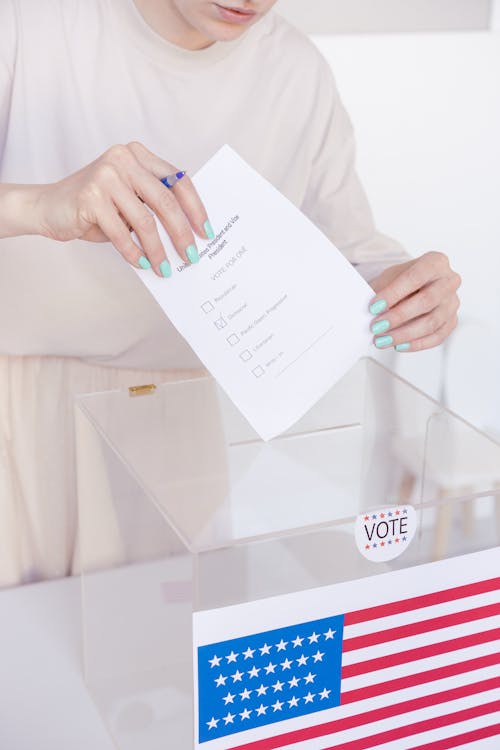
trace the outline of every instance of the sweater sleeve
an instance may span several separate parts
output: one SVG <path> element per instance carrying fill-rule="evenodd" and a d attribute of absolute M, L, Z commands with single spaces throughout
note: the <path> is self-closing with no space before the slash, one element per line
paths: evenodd
<path fill-rule="evenodd" d="M 354 265 L 359 265 L 359 269 L 368 280 L 389 265 L 407 261 L 410 257 L 399 243 L 377 231 L 366 195 L 355 169 L 355 143 L 353 127 L 341 100 L 327 61 L 322 61 L 318 83 L 315 109 L 312 113 L 310 131 L 315 137 L 312 168 L 302 209 Z"/>
<path fill-rule="evenodd" d="M 17 42 L 17 23 L 16 16 L 13 4 L 13 0 L 1 0 L 0 5 L 0 161 L 3 152 L 7 130 L 8 119 L 12 92 Z"/>

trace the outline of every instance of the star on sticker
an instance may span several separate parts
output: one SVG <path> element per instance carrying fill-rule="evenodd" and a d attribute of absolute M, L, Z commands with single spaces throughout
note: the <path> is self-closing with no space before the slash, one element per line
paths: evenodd
<path fill-rule="evenodd" d="M 370 546 L 368 543 L 366 546 L 365 544 L 365 549 L 367 549 L 367 551 L 370 547 Z"/>
<path fill-rule="evenodd" d="M 265 667 L 264 668 L 266 672 L 266 674 L 274 673 L 275 670 L 277 665 L 272 663 L 273 662 L 269 662 L 269 664 Z"/>
<path fill-rule="evenodd" d="M 262 703 L 256 710 L 256 712 L 258 716 L 265 715 L 266 711 L 267 711 L 268 706 L 264 706 Z"/>
<path fill-rule="evenodd" d="M 289 706 L 290 708 L 299 706 L 298 705 L 299 701 L 297 697 L 293 696 L 292 699 L 288 700 Z"/>
<path fill-rule="evenodd" d="M 235 654 L 234 651 L 231 651 L 231 653 L 225 657 L 227 659 L 228 663 L 236 662 L 238 654 Z"/>
<path fill-rule="evenodd" d="M 293 661 L 292 661 L 287 658 L 286 657 L 285 661 L 280 663 L 280 665 L 283 671 L 291 668 Z"/>
<path fill-rule="evenodd" d="M 310 671 L 304 678 L 305 682 L 305 684 L 308 684 L 313 682 L 316 676 L 317 675 L 313 675 Z"/>
<path fill-rule="evenodd" d="M 321 700 L 326 699 L 328 698 L 330 693 L 331 693 L 331 690 L 326 690 L 328 689 L 324 688 L 319 695 Z"/>
<path fill-rule="evenodd" d="M 380 544 L 380 546 L 383 546 L 381 547 L 385 546 L 385 542 L 383 541 L 381 541 Z"/>
<path fill-rule="evenodd" d="M 399 543 L 399 538 L 397 538 L 393 541 L 395 541 L 395 543 Z"/>
<path fill-rule="evenodd" d="M 250 697 L 252 691 L 250 691 L 246 688 L 239 694 L 242 700 L 248 700 Z"/>
<path fill-rule="evenodd" d="M 407 538 L 405 535 L 403 538 L 403 541 L 406 541 L 407 539 Z"/>
<path fill-rule="evenodd" d="M 243 712 L 240 712 L 240 716 L 242 721 L 246 719 L 249 719 L 252 712 L 252 710 L 249 710 L 245 708 Z"/>
<path fill-rule="evenodd" d="M 272 686 L 274 690 L 274 692 L 281 691 L 282 691 L 282 689 L 284 684 L 285 683 L 278 680 Z"/>
<path fill-rule="evenodd" d="M 407 509 L 405 509 L 407 508 L 403 509 L 403 514 L 407 514 Z"/>
<path fill-rule="evenodd" d="M 293 687 L 298 687 L 299 681 L 300 678 L 297 678 L 295 675 L 288 683 L 291 689 Z"/>
<path fill-rule="evenodd" d="M 208 729 L 213 729 L 217 728 L 217 726 L 219 719 L 215 719 L 213 716 L 212 719 L 208 722 L 206 722 L 208 726 Z"/>
<path fill-rule="evenodd" d="M 214 656 L 209 662 L 212 668 L 215 666 L 219 667 L 220 665 L 221 659 L 222 658 L 215 655 Z"/>
<path fill-rule="evenodd" d="M 369 520 L 369 516 L 366 515 L 364 518 L 365 521 L 368 521 Z"/>
<path fill-rule="evenodd" d="M 377 546 L 377 545 L 375 542 L 372 546 L 374 547 L 372 548 L 376 548 Z"/>
<path fill-rule="evenodd" d="M 273 707 L 274 712 L 283 710 L 282 709 L 283 704 L 285 703 L 278 700 L 274 703 L 276 704 L 272 704 L 272 709 Z"/>
<path fill-rule="evenodd" d="M 253 658 L 253 655 L 255 651 L 255 649 L 251 649 L 249 646 L 246 651 L 243 652 L 243 655 L 245 659 Z"/>
<path fill-rule="evenodd" d="M 393 512 L 389 512 L 388 515 L 390 517 L 392 517 L 393 514 L 391 513 Z"/>
<path fill-rule="evenodd" d="M 395 515 L 400 515 L 400 511 L 398 510 L 396 510 L 395 513 Z"/>
<path fill-rule="evenodd" d="M 244 673 L 238 670 L 232 675 L 231 676 L 232 678 L 234 683 L 238 681 L 242 681 L 242 676 L 243 678 Z"/>
<path fill-rule="evenodd" d="M 380 513 L 380 518 L 384 518 L 385 516 L 385 514 L 384 513 Z"/>
<path fill-rule="evenodd" d="M 230 723 L 234 723 L 234 719 L 236 715 L 237 714 L 231 714 L 229 711 L 228 714 L 224 717 L 223 718 L 224 721 L 226 726 Z"/>
<path fill-rule="evenodd" d="M 265 695 L 269 686 L 264 686 L 262 683 L 261 685 L 256 691 L 256 692 L 258 696 Z"/>
<path fill-rule="evenodd" d="M 227 676 L 223 676 L 222 673 L 215 681 L 217 687 L 222 686 L 224 686 L 227 679 Z"/>
<path fill-rule="evenodd" d="M 317 662 L 321 662 L 325 654 L 324 652 L 320 652 L 318 648 L 318 651 L 314 654 L 313 655 L 313 659 L 315 663 Z"/>
<path fill-rule="evenodd" d="M 282 638 L 280 641 L 276 646 L 278 652 L 281 651 L 285 650 L 287 645 L 288 645 L 288 642 L 285 642 Z"/>
<path fill-rule="evenodd" d="M 229 691 L 227 695 L 223 697 L 225 704 L 226 706 L 228 703 L 232 703 L 234 702 L 235 694 L 231 694 Z"/>
<path fill-rule="evenodd" d="M 376 515 L 372 515 L 372 519 L 375 520 L 376 520 Z"/>
<path fill-rule="evenodd" d="M 392 544 L 392 540 L 388 540 L 388 545 Z"/>
<path fill-rule="evenodd" d="M 310 646 L 312 643 L 318 643 L 318 640 L 320 636 L 314 632 L 313 633 L 313 634 L 308 637 L 309 642 Z"/>
<path fill-rule="evenodd" d="M 298 636 L 292 641 L 294 647 L 301 647 L 304 639 L 302 636 L 302 638 Z"/>
<path fill-rule="evenodd" d="M 260 672 L 260 668 L 256 668 L 255 665 L 254 665 L 251 670 L 248 671 L 248 674 L 250 678 L 255 677 L 257 677 L 259 672 Z"/>
<path fill-rule="evenodd" d="M 270 654 L 271 646 L 267 645 L 267 642 L 264 646 L 259 649 L 262 656 L 264 655 L 268 655 Z"/>
<path fill-rule="evenodd" d="M 333 631 L 330 627 L 329 629 L 325 634 L 324 632 L 325 640 L 333 639 L 336 631 Z"/>
<path fill-rule="evenodd" d="M 305 697 L 304 695 L 304 700 L 306 704 L 308 703 L 312 703 L 315 696 L 315 694 L 311 694 L 310 691 Z"/>
<path fill-rule="evenodd" d="M 300 666 L 305 666 L 307 662 L 309 657 L 306 657 L 303 653 L 300 658 L 296 660 L 299 667 Z"/>

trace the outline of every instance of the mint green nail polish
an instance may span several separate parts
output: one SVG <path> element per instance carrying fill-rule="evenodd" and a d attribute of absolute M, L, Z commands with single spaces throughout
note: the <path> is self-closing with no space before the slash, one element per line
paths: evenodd
<path fill-rule="evenodd" d="M 375 323 L 371 326 L 371 332 L 375 335 L 381 334 L 388 330 L 390 328 L 390 324 L 388 320 L 382 320 Z"/>
<path fill-rule="evenodd" d="M 191 264 L 197 263 L 199 260 L 199 255 L 196 247 L 193 243 L 186 248 L 186 255 L 189 260 Z"/>
<path fill-rule="evenodd" d="M 387 304 L 386 300 L 382 299 L 379 300 L 370 305 L 369 310 L 372 315 L 377 315 L 381 313 L 386 310 L 387 306 Z"/>
<path fill-rule="evenodd" d="M 170 263 L 166 259 L 161 262 L 161 263 L 159 267 L 161 273 L 163 277 L 167 278 L 171 277 L 172 273 L 172 271 Z"/>
<path fill-rule="evenodd" d="M 209 220 L 206 220 L 203 226 L 206 236 L 209 240 L 213 240 L 215 238 L 215 234 L 211 224 Z"/>
<path fill-rule="evenodd" d="M 145 256 L 141 256 L 138 261 L 139 265 L 143 270 L 147 270 L 151 268 L 151 265 L 149 261 Z"/>
<path fill-rule="evenodd" d="M 408 351 L 410 348 L 410 344 L 408 343 L 401 343 L 395 347 L 396 351 L 401 352 Z"/>
<path fill-rule="evenodd" d="M 375 339 L 375 344 L 377 348 L 384 348 L 393 344 L 393 337 L 388 335 L 389 336 L 382 336 Z"/>

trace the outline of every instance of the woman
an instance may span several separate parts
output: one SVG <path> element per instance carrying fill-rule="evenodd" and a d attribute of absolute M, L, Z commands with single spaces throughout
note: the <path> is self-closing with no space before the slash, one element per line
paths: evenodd
<path fill-rule="evenodd" d="M 380 272 L 371 282 L 376 293 L 372 305 L 374 345 L 412 352 L 440 344 L 456 325 L 458 278 L 443 255 L 433 252 L 411 260 L 397 244 L 376 232 L 366 199 L 355 172 L 353 131 L 326 63 L 305 37 L 269 11 L 275 0 L 236 0 L 230 4 L 196 0 L 5 0 L 0 5 L 0 241 L 0 382 L 1 386 L 0 445 L 1 456 L 0 585 L 71 573 L 75 526 L 71 407 L 74 394 L 178 377 L 201 370 L 199 361 L 162 314 L 127 264 L 153 269 L 169 283 L 172 259 L 166 257 L 149 211 L 157 213 L 184 261 L 198 262 L 194 235 L 210 238 L 215 230 L 187 174 L 169 190 L 159 180 L 180 170 L 192 173 L 226 142 L 297 205 L 316 223 L 354 264 L 376 263 Z M 130 229 L 135 230 L 142 248 L 132 241 Z"/>

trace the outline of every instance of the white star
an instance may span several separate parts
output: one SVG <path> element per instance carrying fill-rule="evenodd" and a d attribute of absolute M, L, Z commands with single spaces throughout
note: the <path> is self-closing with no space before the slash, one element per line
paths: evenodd
<path fill-rule="evenodd" d="M 271 673 L 275 674 L 274 673 L 275 670 L 277 665 L 276 665 L 271 662 L 269 662 L 269 664 L 264 668 L 266 672 L 267 675 Z"/>
<path fill-rule="evenodd" d="M 309 643 L 310 644 L 314 643 L 318 643 L 318 642 L 320 635 L 313 632 L 313 634 L 308 637 Z"/>
<path fill-rule="evenodd" d="M 266 713 L 268 706 L 264 706 L 262 703 L 256 710 L 256 712 L 258 716 L 263 715 Z"/>
<path fill-rule="evenodd" d="M 274 692 L 281 691 L 282 691 L 282 689 L 284 684 L 285 683 L 278 680 L 272 686 L 274 690 Z"/>
<path fill-rule="evenodd" d="M 306 657 L 303 653 L 299 659 L 297 659 L 297 664 L 300 666 L 305 666 L 307 662 L 309 657 Z"/>
<path fill-rule="evenodd" d="M 313 658 L 315 663 L 319 661 L 320 662 L 321 662 L 324 655 L 325 655 L 324 652 L 320 652 L 318 648 L 318 650 L 314 655 L 313 653 Z"/>
<path fill-rule="evenodd" d="M 293 662 L 294 661 L 291 661 L 287 658 L 285 661 L 280 664 L 282 668 L 282 670 L 285 670 L 290 669 Z"/>
<path fill-rule="evenodd" d="M 325 634 L 324 632 L 325 640 L 333 639 L 336 632 L 330 628 L 329 629 Z"/>
<path fill-rule="evenodd" d="M 324 688 L 320 695 L 321 700 L 329 697 L 331 690 L 326 690 L 328 689 Z"/>
<path fill-rule="evenodd" d="M 243 655 L 245 659 L 253 658 L 253 655 L 255 651 L 255 649 L 251 649 L 249 646 L 246 651 L 243 652 Z"/>
<path fill-rule="evenodd" d="M 214 656 L 209 662 L 212 668 L 215 666 L 220 666 L 221 659 L 222 658 L 215 655 Z"/>
<path fill-rule="evenodd" d="M 311 694 L 310 691 L 304 698 L 305 703 L 309 703 L 313 702 L 313 698 L 315 697 L 315 694 Z"/>
<path fill-rule="evenodd" d="M 206 722 L 208 726 L 209 729 L 216 728 L 217 728 L 217 726 L 219 719 L 215 719 L 213 716 L 212 719 L 208 722 Z"/>
<path fill-rule="evenodd" d="M 290 687 L 290 688 L 295 687 L 297 687 L 299 683 L 299 679 L 301 679 L 294 676 L 288 683 Z"/>
<path fill-rule="evenodd" d="M 270 654 L 271 646 L 267 645 L 267 642 L 264 646 L 259 649 L 261 653 L 262 657 L 264 655 L 268 655 Z"/>
<path fill-rule="evenodd" d="M 236 662 L 236 661 L 238 654 L 235 654 L 234 651 L 231 651 L 231 653 L 225 657 L 227 659 L 228 663 L 228 664 L 232 662 Z"/>
<path fill-rule="evenodd" d="M 224 717 L 223 718 L 224 721 L 226 726 L 230 723 L 233 723 L 235 718 L 236 714 L 231 714 L 229 711 L 228 714 Z"/>
<path fill-rule="evenodd" d="M 273 707 L 274 712 L 283 710 L 282 709 L 283 704 L 285 703 L 278 700 L 274 703 L 276 704 L 272 704 L 272 709 Z"/>
<path fill-rule="evenodd" d="M 249 691 L 246 687 L 243 692 L 240 693 L 241 699 L 241 700 L 245 700 L 250 698 L 250 695 L 252 691 Z"/>
<path fill-rule="evenodd" d="M 224 686 L 227 679 L 227 676 L 223 676 L 222 673 L 215 681 L 217 687 L 222 686 Z"/>
<path fill-rule="evenodd" d="M 259 672 L 260 672 L 260 668 L 256 668 L 254 665 L 251 670 L 248 671 L 248 674 L 250 678 L 255 677 L 257 677 Z"/>
<path fill-rule="evenodd" d="M 289 642 L 285 642 L 282 638 L 278 644 L 276 644 L 276 647 L 279 652 L 280 651 L 285 650 L 288 643 Z"/>
<path fill-rule="evenodd" d="M 298 636 L 292 641 L 294 647 L 301 647 L 304 639 L 302 636 L 302 638 Z"/>
<path fill-rule="evenodd" d="M 308 675 L 304 677 L 305 683 L 306 684 L 312 683 L 314 680 L 316 676 L 317 675 L 313 675 L 310 671 Z"/>
<path fill-rule="evenodd" d="M 252 711 L 245 708 L 243 712 L 240 713 L 241 720 L 249 719 Z"/>
<path fill-rule="evenodd" d="M 290 708 L 299 706 L 298 705 L 299 701 L 297 697 L 293 696 L 288 702 Z"/>
<path fill-rule="evenodd" d="M 232 678 L 234 683 L 238 681 L 242 681 L 242 676 L 243 678 L 244 673 L 238 670 L 232 675 L 231 676 Z"/>
<path fill-rule="evenodd" d="M 229 691 L 227 695 L 223 697 L 225 704 L 226 706 L 228 703 L 232 703 L 234 702 L 235 694 L 231 694 Z"/>
<path fill-rule="evenodd" d="M 261 685 L 256 691 L 256 692 L 258 696 L 265 695 L 269 686 L 264 686 L 262 683 Z"/>

